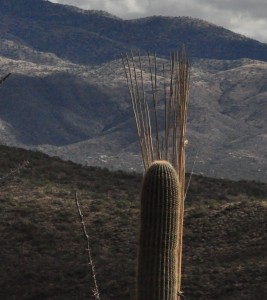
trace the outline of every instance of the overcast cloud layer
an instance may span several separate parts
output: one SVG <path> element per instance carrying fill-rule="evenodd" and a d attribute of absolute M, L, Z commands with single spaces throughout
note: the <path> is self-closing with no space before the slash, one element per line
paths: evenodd
<path fill-rule="evenodd" d="M 205 20 L 233 31 L 247 36 L 263 42 L 267 43 L 267 0 L 163 0 L 77 0 L 50 0 L 51 2 L 65 4 L 73 5 L 84 9 L 103 10 L 124 19 L 129 19 L 155 15 L 176 16 L 189 16 Z"/>

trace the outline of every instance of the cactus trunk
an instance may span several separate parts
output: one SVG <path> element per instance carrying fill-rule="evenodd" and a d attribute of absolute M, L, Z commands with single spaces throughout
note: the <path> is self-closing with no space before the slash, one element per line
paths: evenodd
<path fill-rule="evenodd" d="M 166 161 L 155 161 L 147 170 L 144 177 L 141 196 L 140 236 L 139 244 L 137 284 L 137 300 L 177 300 L 177 285 L 178 241 L 178 180 L 177 173 L 170 163 Z"/>

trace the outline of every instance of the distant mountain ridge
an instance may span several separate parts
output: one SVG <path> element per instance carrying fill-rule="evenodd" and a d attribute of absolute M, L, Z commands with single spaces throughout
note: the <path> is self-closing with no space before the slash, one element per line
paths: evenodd
<path fill-rule="evenodd" d="M 55 4 L 48 1 L 37 0 L 0 0 L 0 37 L 6 39 L 16 41 L 39 51 L 54 53 L 62 59 L 66 59 L 74 63 L 85 64 L 96 64 L 119 58 L 121 52 L 137 49 L 142 53 L 149 51 L 167 57 L 170 51 L 175 50 L 182 44 L 186 44 L 192 57 L 215 59 L 234 59 L 247 58 L 267 61 L 267 45 L 232 32 L 223 28 L 204 21 L 187 17 L 168 17 L 156 16 L 132 20 L 123 20 L 106 13 L 97 11 L 87 11 L 64 5 Z"/>
<path fill-rule="evenodd" d="M 156 52 L 161 62 L 165 61 L 170 52 L 178 47 L 180 43 L 185 42 L 191 55 L 192 69 L 188 129 L 189 144 L 187 150 L 188 171 L 192 169 L 192 163 L 196 161 L 195 172 L 209 176 L 236 179 L 250 179 L 267 181 L 267 125 L 266 121 L 267 109 L 267 68 L 266 55 L 267 45 L 250 39 L 204 21 L 185 17 L 152 17 L 125 21 L 104 12 L 81 10 L 71 6 L 61 5 L 39 0 L 0 0 L 0 76 L 11 72 L 12 76 L 0 87 L 0 143 L 27 148 L 36 148 L 52 155 L 56 155 L 80 163 L 118 169 L 142 171 L 135 125 L 120 55 L 138 50 L 145 61 L 147 51 Z"/>

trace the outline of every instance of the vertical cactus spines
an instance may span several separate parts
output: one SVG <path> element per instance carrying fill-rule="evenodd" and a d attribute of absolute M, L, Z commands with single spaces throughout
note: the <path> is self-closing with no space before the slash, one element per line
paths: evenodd
<path fill-rule="evenodd" d="M 141 195 L 140 237 L 139 246 L 138 271 L 138 289 L 137 287 L 138 300 L 176 300 L 177 296 L 177 261 L 178 233 L 178 179 L 176 171 L 168 161 L 155 161 L 147 170 L 144 177 Z"/>

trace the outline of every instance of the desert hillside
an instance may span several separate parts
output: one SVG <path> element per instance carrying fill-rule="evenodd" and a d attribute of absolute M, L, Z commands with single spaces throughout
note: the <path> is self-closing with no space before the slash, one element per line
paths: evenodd
<path fill-rule="evenodd" d="M 94 299 L 92 295 L 93 281 L 87 266 L 86 246 L 74 198 L 74 191 L 78 192 L 79 200 L 90 238 L 91 247 L 101 299 L 108 300 L 135 299 L 135 280 L 139 203 L 140 175 L 121 172 L 112 173 L 108 170 L 83 166 L 49 157 L 41 153 L 0 146 L 0 155 L 1 184 L 0 191 L 0 237 L 1 241 L 0 296 L 1 300 L 18 299 L 22 300 L 35 299 L 60 300 L 77 299 L 81 300 Z M 183 269 L 182 287 L 187 300 L 204 299 L 208 300 L 221 299 L 263 299 L 266 293 L 266 245 L 264 237 L 266 230 L 267 188 L 266 184 L 256 182 L 220 180 L 198 176 L 193 176 L 186 199 Z M 26 160 L 28 164 L 18 168 Z"/>

